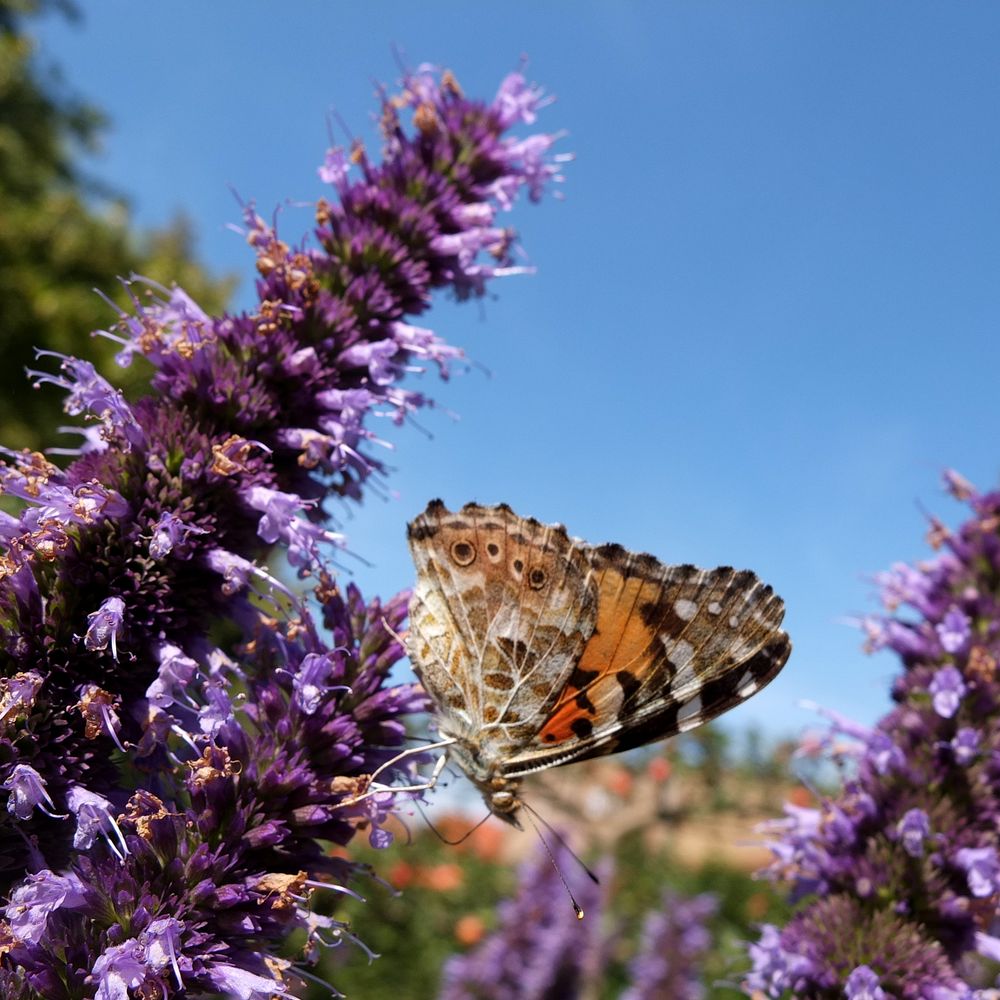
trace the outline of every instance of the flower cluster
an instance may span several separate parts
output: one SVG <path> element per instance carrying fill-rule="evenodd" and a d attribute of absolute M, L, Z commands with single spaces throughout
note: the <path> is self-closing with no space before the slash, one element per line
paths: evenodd
<path fill-rule="evenodd" d="M 309 958 L 350 936 L 346 927 L 308 906 L 313 891 L 342 889 L 352 867 L 325 852 L 364 829 L 376 847 L 390 839 L 381 823 L 394 797 L 381 789 L 408 769 L 391 763 L 404 738 L 403 718 L 425 705 L 419 688 L 387 685 L 388 669 L 400 658 L 406 594 L 383 604 L 335 584 L 330 553 L 343 539 L 329 528 L 321 504 L 331 495 L 357 500 L 381 472 L 373 423 L 381 417 L 399 422 L 427 401 L 400 380 L 434 362 L 442 373 L 461 353 L 409 320 L 427 309 L 434 288 L 450 289 L 460 298 L 481 294 L 488 279 L 510 273 L 513 234 L 495 221 L 521 188 L 535 200 L 559 172 L 550 135 L 511 136 L 511 126 L 533 122 L 545 98 L 519 74 L 510 75 L 489 104 L 465 98 L 453 76 L 422 68 L 382 101 L 383 158 L 376 165 L 361 146 L 330 151 L 320 172 L 337 197 L 317 205 L 315 240 L 294 249 L 248 207 L 248 239 L 256 255 L 258 304 L 248 313 L 209 316 L 181 291 L 132 282 L 133 308 L 102 334 L 120 342 L 122 365 L 141 355 L 152 367 L 151 394 L 130 403 L 86 361 L 58 356 L 32 375 L 66 391 L 66 412 L 86 418 L 74 459 L 63 469 L 38 454 L 3 452 L 0 491 L 24 502 L 19 515 L 0 513 L 0 785 L 8 794 L 0 822 L 0 882 L 10 901 L 0 922 L 0 984 L 5 997 L 114 1000 L 221 993 L 249 1000 L 294 994 Z M 265 568 L 276 552 L 316 583 L 309 605 Z M 295 967 L 279 951 L 291 930 L 305 932 L 305 954 Z"/>
<path fill-rule="evenodd" d="M 952 495 L 970 505 L 971 517 L 954 533 L 934 519 L 929 536 L 938 556 L 916 566 L 897 565 L 877 579 L 888 614 L 863 621 L 870 648 L 894 650 L 904 665 L 891 690 L 896 707 L 870 731 L 834 716 L 834 729 L 850 736 L 851 773 L 839 797 L 823 799 L 816 808 L 786 807 L 785 819 L 772 823 L 774 861 L 768 874 L 789 882 L 800 907 L 784 929 L 765 925 L 759 942 L 750 947 L 754 966 L 746 986 L 767 996 L 875 998 L 891 996 L 951 1000 L 970 997 L 989 980 L 1000 956 L 1000 679 L 1000 492 L 981 494 L 952 472 L 945 477 Z"/>

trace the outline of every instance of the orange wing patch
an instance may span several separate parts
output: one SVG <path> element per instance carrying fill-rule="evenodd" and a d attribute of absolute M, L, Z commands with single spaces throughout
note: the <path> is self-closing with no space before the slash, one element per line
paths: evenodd
<path fill-rule="evenodd" d="M 645 621 L 639 609 L 657 603 L 662 591 L 661 581 L 627 575 L 627 568 L 608 565 L 599 574 L 596 630 L 586 645 L 562 695 L 538 737 L 542 745 L 554 745 L 574 738 L 586 739 L 592 732 L 617 718 L 627 698 L 639 688 L 643 679 L 662 657 L 663 649 L 656 629 Z"/>

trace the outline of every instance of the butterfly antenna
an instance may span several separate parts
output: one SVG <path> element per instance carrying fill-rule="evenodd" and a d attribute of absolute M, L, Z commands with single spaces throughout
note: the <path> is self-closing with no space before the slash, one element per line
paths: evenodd
<path fill-rule="evenodd" d="M 584 911 L 579 905 L 558 865 L 550 847 L 543 836 L 533 817 L 538 815 L 534 811 L 529 809 L 528 818 L 545 850 L 553 867 L 564 887 L 570 899 L 578 920 L 582 920 L 584 916 Z M 561 838 L 557 839 L 565 846 L 565 842 Z M 575 854 L 570 851 L 574 858 L 579 861 Z M 593 879 L 593 874 L 584 866 Z"/>
<path fill-rule="evenodd" d="M 492 813 L 488 811 L 484 817 L 459 838 L 455 840 L 450 840 L 441 833 L 430 820 L 419 801 L 413 800 L 424 821 L 427 826 L 436 837 L 442 842 L 451 846 L 457 846 L 464 842 L 489 819 Z"/>
<path fill-rule="evenodd" d="M 537 818 L 552 836 L 573 858 L 595 884 L 600 884 L 600 879 L 572 849 L 561 834 L 555 829 L 535 810 L 527 803 L 522 801 L 521 804 L 530 816 Z"/>

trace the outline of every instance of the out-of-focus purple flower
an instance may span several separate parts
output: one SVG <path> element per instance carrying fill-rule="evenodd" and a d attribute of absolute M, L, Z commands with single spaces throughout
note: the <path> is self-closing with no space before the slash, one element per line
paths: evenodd
<path fill-rule="evenodd" d="M 926 840 L 930 834 L 930 825 L 928 815 L 921 809 L 915 808 L 907 811 L 899 822 L 897 829 L 903 848 L 911 857 L 918 858 L 924 854 Z"/>
<path fill-rule="evenodd" d="M 992 896 L 1000 890 L 1000 863 L 996 847 L 990 846 L 981 848 L 961 848 L 955 854 L 955 860 L 959 867 L 965 871 L 970 891 L 974 897 L 981 898 Z"/>
<path fill-rule="evenodd" d="M 961 674 L 955 667 L 946 666 L 936 671 L 928 687 L 932 700 L 934 709 L 942 718 L 949 719 L 955 715 L 966 692 L 966 687 Z"/>
<path fill-rule="evenodd" d="M 789 952 L 785 948 L 778 928 L 766 923 L 761 929 L 759 940 L 750 944 L 748 950 L 753 966 L 747 977 L 746 984 L 749 990 L 762 992 L 769 997 L 777 997 L 789 991 L 795 992 L 813 969 L 806 956 Z"/>
<path fill-rule="evenodd" d="M 976 758 L 980 751 L 980 734 L 976 729 L 969 727 L 962 727 L 956 734 L 949 744 L 953 752 L 956 763 L 961 766 L 967 766 Z"/>
<path fill-rule="evenodd" d="M 936 625 L 935 629 L 942 647 L 948 653 L 956 653 L 960 651 L 968 640 L 971 634 L 969 619 L 962 611 L 953 607 L 945 615 L 942 621 Z"/>
<path fill-rule="evenodd" d="M 866 965 L 861 965 L 854 969 L 848 977 L 845 986 L 845 995 L 848 1000 L 887 1000 L 885 992 L 881 988 L 878 976 Z"/>
<path fill-rule="evenodd" d="M 705 923 L 717 912 L 716 898 L 708 893 L 684 900 L 670 891 L 663 896 L 661 908 L 648 916 L 644 924 L 639 952 L 629 964 L 630 986 L 621 996 L 621 1000 L 656 1000 L 667 997 L 678 1000 L 698 1000 L 705 995 L 701 979 L 701 962 L 711 946 L 711 935 Z"/>
<path fill-rule="evenodd" d="M 582 880 L 577 891 L 577 900 L 586 917 L 578 920 L 555 868 L 567 871 L 576 864 L 573 855 L 561 845 L 556 847 L 553 861 L 542 851 L 522 867 L 516 896 L 499 904 L 497 930 L 467 954 L 454 956 L 445 963 L 439 1000 L 571 1000 L 579 996 L 584 984 L 598 973 L 603 953 L 599 938 L 601 891 L 597 884 Z"/>

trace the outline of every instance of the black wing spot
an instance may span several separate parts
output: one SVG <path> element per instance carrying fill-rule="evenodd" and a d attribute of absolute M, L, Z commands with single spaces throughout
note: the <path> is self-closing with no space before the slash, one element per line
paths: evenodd
<path fill-rule="evenodd" d="M 635 674 L 624 670 L 616 672 L 615 677 L 622 689 L 625 702 L 634 697 L 639 690 L 641 685 Z"/>
<path fill-rule="evenodd" d="M 570 727 L 574 734 L 579 738 L 583 739 L 589 737 L 593 730 L 593 726 L 590 720 L 582 717 L 574 720 Z"/>
<path fill-rule="evenodd" d="M 568 681 L 568 685 L 579 690 L 585 688 L 598 677 L 599 672 L 596 670 L 585 670 L 576 665 Z"/>

